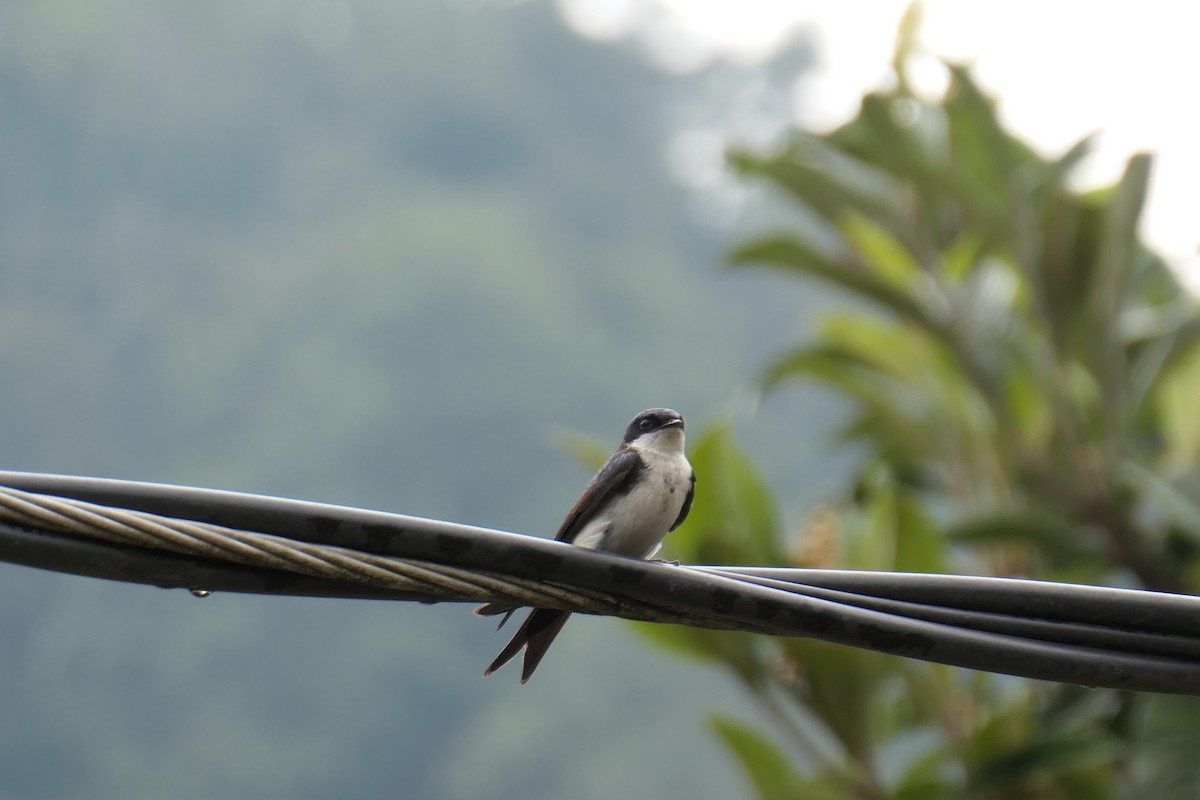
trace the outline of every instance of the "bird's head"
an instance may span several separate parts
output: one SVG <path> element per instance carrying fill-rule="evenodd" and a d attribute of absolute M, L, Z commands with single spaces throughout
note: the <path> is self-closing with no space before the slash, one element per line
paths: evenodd
<path fill-rule="evenodd" d="M 641 412 L 631 421 L 625 432 L 623 443 L 627 445 L 670 454 L 683 452 L 685 421 L 682 415 L 672 409 L 656 408 Z"/>

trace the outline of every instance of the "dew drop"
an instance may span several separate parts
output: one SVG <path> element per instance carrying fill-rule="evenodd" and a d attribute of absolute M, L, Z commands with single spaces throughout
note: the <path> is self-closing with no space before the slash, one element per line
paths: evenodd
<path fill-rule="evenodd" d="M 190 592 L 196 597 L 201 598 L 205 598 L 210 596 L 213 594 L 213 590 L 205 589 L 191 589 Z"/>

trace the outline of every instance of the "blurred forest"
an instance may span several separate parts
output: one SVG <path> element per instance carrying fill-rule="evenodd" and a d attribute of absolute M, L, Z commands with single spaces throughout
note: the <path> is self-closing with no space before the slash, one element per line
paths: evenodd
<path fill-rule="evenodd" d="M 468 2 L 106 3 L 5 4 L 0 10 L 0 376 L 6 391 L 0 438 L 6 468 L 162 481 L 282 494 L 550 535 L 589 475 L 560 446 L 559 431 L 580 431 L 613 445 L 631 414 L 649 405 L 677 406 L 694 422 L 728 414 L 769 351 L 803 329 L 802 310 L 821 298 L 719 271 L 725 242 L 687 213 L 688 195 L 671 180 L 663 160 L 674 111 L 698 90 L 694 80 L 664 77 L 622 52 L 573 38 L 546 3 L 492 6 Z M 745 704 L 714 672 L 665 659 L 612 620 L 588 620 L 563 636 L 532 687 L 519 688 L 514 675 L 479 676 L 503 639 L 465 608 L 212 596 L 112 585 L 0 565 L 0 798 L 478 796 L 534 798 L 736 794 L 743 779 L 701 723 L 708 709 Z M 801 453 L 777 453 L 779 490 L 813 497 L 837 484 L 818 421 L 836 415 L 832 400 L 817 395 L 772 400 L 746 433 L 751 444 L 775 439 L 769 425 L 800 417 L 813 432 L 787 430 Z"/>

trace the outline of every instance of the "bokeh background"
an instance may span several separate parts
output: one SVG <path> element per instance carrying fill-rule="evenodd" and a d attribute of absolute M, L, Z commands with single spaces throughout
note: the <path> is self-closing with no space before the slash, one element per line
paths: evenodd
<path fill-rule="evenodd" d="M 727 422 L 764 473 L 790 524 L 843 489 L 860 453 L 829 438 L 848 412 L 837 396 L 805 385 L 762 397 L 756 381 L 769 357 L 810 330 L 814 316 L 844 301 L 829 292 L 723 266 L 732 243 L 782 215 L 774 198 L 723 169 L 726 145 L 769 147 L 792 124 L 827 128 L 854 112 L 861 92 L 884 77 L 903 3 L 851 4 L 856 11 L 748 3 L 737 27 L 704 4 L 548 2 L 326 0 L 186 3 L 110 0 L 3 5 L 0 12 L 0 447 L 6 468 L 178 483 L 287 495 L 550 536 L 590 473 L 563 444 L 578 433 L 611 447 L 635 411 L 660 404 L 683 410 L 694 429 Z M 463 607 L 244 597 L 123 586 L 0 565 L 0 798 L 418 797 L 735 797 L 747 792 L 743 775 L 703 722 L 714 709 L 757 720 L 758 711 L 714 668 L 666 657 L 615 620 L 585 619 L 570 625 L 529 687 L 505 670 L 484 682 L 480 672 L 506 639 Z M 1074 87 L 1105 82 L 1085 69 L 1104 60 L 1061 18 L 1039 27 L 1030 8 L 1004 12 L 1039 37 L 1003 42 L 997 14 L 950 23 L 953 12 L 931 3 L 928 34 L 935 49 L 968 32 L 996 91 L 1075 97 Z M 1172 141 L 1115 136 L 1116 152 L 1152 145 L 1175 159 L 1148 218 L 1159 241 L 1187 275 L 1190 240 L 1168 190 L 1200 173 Z M 1123 115 L 1097 116 L 1082 99 L 1069 132 L 1074 138 Z M 1141 65 L 1161 83 L 1180 79 L 1186 61 Z M 1026 55 L 1025 72 L 1002 69 L 1015 51 Z M 1185 29 L 1159 15 L 1153 36 Z M 1040 70 L 1051 77 L 1029 84 L 1007 83 Z M 1154 130 L 1194 131 L 1183 120 Z"/>

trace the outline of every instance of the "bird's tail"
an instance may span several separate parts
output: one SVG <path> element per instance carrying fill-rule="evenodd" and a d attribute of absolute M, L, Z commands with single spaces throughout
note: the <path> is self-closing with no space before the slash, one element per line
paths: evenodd
<path fill-rule="evenodd" d="M 550 609 L 535 609 L 526 619 L 512 639 L 484 672 L 485 678 L 511 660 L 524 646 L 525 650 L 521 681 L 522 685 L 527 682 L 544 656 L 547 650 L 570 616 L 572 612 Z"/>
<path fill-rule="evenodd" d="M 477 616 L 488 617 L 504 614 L 497 626 L 497 630 L 503 627 L 518 609 L 516 606 L 507 606 L 494 603 L 489 603 L 477 607 L 474 612 Z"/>

